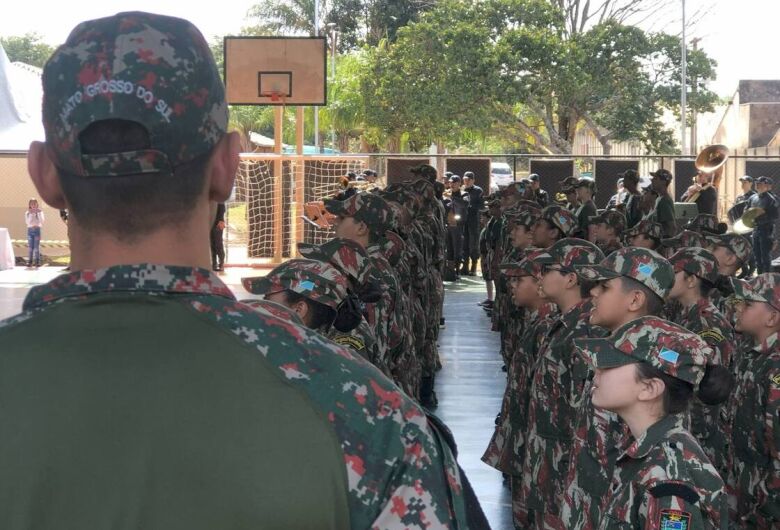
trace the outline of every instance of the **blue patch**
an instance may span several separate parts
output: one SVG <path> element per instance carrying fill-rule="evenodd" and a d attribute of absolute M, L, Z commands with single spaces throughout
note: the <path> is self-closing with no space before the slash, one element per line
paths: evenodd
<path fill-rule="evenodd" d="M 649 276 L 653 273 L 655 269 L 652 265 L 648 264 L 640 264 L 638 268 L 639 272 L 643 274 L 644 275 Z"/>
<path fill-rule="evenodd" d="M 314 290 L 315 286 L 316 285 L 312 282 L 307 280 L 300 283 L 299 285 L 301 289 L 310 291 Z"/>
<path fill-rule="evenodd" d="M 659 355 L 660 359 L 673 364 L 677 364 L 679 358 L 679 354 L 673 350 L 663 349 Z"/>
<path fill-rule="evenodd" d="M 558 219 L 561 224 L 564 225 L 566 224 L 568 220 L 566 216 L 560 215 L 559 215 Z"/>

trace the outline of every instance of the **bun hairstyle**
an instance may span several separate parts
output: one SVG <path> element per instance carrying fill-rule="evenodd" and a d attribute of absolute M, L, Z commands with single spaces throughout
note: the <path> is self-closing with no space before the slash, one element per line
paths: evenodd
<path fill-rule="evenodd" d="M 663 409 L 666 414 L 678 414 L 687 410 L 691 399 L 694 394 L 694 388 L 692 384 L 667 374 L 645 362 L 638 362 L 637 367 L 637 376 L 639 380 L 660 379 L 664 382 L 665 388 L 663 395 Z M 703 377 L 695 394 L 705 405 L 717 405 L 726 401 L 730 395 L 733 384 L 733 378 L 728 369 L 720 365 L 707 364 L 704 377 Z"/>
<path fill-rule="evenodd" d="M 359 286 L 356 291 L 350 290 L 346 298 L 338 306 L 335 319 L 333 323 L 334 328 L 341 332 L 347 333 L 353 330 L 359 326 L 363 315 L 364 304 L 369 303 L 376 303 L 381 299 L 382 293 L 381 287 L 375 282 L 368 282 Z"/>
<path fill-rule="evenodd" d="M 721 222 L 717 224 L 716 232 L 714 232 L 718 235 L 722 235 L 726 233 L 728 229 L 728 225 L 725 223 Z"/>

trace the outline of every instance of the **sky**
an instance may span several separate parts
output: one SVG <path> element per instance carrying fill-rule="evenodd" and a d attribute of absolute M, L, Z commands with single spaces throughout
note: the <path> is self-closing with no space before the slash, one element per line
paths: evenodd
<path fill-rule="evenodd" d="M 704 6 L 709 6 L 707 13 L 689 32 L 689 38 L 701 37 L 699 46 L 718 62 L 718 79 L 709 85 L 719 95 L 728 97 L 733 94 L 740 79 L 780 79 L 780 66 L 777 61 L 777 22 L 780 18 L 780 0 L 686 0 L 688 13 L 692 14 Z M 210 2 L 174 0 L 103 0 L 96 2 L 92 0 L 76 3 L 59 0 L 30 0 L 26 2 L 8 2 L 0 19 L 0 36 L 20 35 L 34 31 L 42 35 L 45 41 L 53 45 L 61 43 L 73 27 L 82 20 L 110 15 L 125 10 L 139 10 L 152 11 L 186 18 L 195 23 L 209 40 L 214 36 L 236 34 L 246 23 L 245 14 L 257 0 L 224 0 L 214 3 Z M 671 11 L 648 20 L 653 29 L 679 34 L 680 17 L 674 13 L 676 5 L 672 4 Z M 663 26 L 658 28 L 658 20 L 663 20 Z"/>

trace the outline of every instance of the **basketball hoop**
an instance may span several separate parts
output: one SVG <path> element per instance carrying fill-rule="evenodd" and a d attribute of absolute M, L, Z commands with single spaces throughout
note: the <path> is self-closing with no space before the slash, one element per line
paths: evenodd
<path fill-rule="evenodd" d="M 283 107 L 286 106 L 286 94 L 282 92 L 278 91 L 270 91 L 272 92 L 262 93 L 261 96 L 268 99 L 272 105 L 279 105 Z"/>

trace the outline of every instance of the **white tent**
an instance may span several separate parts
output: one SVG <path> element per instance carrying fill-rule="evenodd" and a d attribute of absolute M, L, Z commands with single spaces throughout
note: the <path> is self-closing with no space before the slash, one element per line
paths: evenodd
<path fill-rule="evenodd" d="M 44 132 L 41 117 L 42 94 L 41 79 L 41 69 L 22 63 L 11 63 L 8 58 L 2 46 L 0 44 L 0 151 L 27 150 L 31 141 L 44 139 Z"/>

